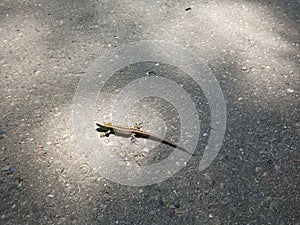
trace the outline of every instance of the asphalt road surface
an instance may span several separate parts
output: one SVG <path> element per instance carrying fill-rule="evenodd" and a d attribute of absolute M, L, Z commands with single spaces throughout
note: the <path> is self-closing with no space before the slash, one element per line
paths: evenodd
<path fill-rule="evenodd" d="M 245 1 L 144 1 L 95 1 L 0 0 L 0 91 L 1 118 L 0 128 L 0 224 L 210 224 L 300 224 L 299 165 L 300 128 L 299 113 L 300 61 L 299 22 L 300 3 L 296 0 L 270 1 L 253 0 Z M 154 87 L 158 95 L 164 93 L 175 101 L 180 100 L 184 89 L 193 103 L 200 122 L 198 136 L 193 132 L 180 133 L 180 127 L 187 129 L 196 129 L 191 116 L 185 121 L 180 112 L 187 112 L 187 107 L 177 106 L 163 98 L 149 97 L 136 102 L 132 107 L 128 118 L 131 123 L 143 121 L 143 129 L 164 135 L 172 141 L 197 140 L 195 148 L 196 156 L 183 161 L 172 158 L 176 153 L 172 147 L 141 139 L 133 146 L 128 138 L 111 135 L 99 140 L 107 150 L 96 152 L 92 145 L 82 145 L 80 150 L 76 143 L 90 139 L 86 129 L 98 137 L 95 124 L 83 119 L 74 120 L 74 105 L 81 82 L 89 76 L 88 69 L 100 59 L 99 70 L 104 69 L 110 77 L 106 81 L 100 72 L 97 82 L 106 82 L 100 94 L 93 94 L 94 89 L 86 88 L 81 94 L 86 110 L 91 110 L 98 116 L 90 120 L 111 120 L 111 107 L 116 110 L 133 102 L 135 94 L 127 96 L 126 86 L 139 79 L 144 89 Z M 216 106 L 217 116 L 226 116 L 226 126 L 212 123 L 215 119 L 212 107 L 217 89 L 206 90 L 211 84 L 201 86 L 180 63 L 173 65 L 161 61 L 160 56 L 155 60 L 129 64 L 117 70 L 113 69 L 112 62 L 127 60 L 131 57 L 116 56 L 105 63 L 103 54 L 113 53 L 115 48 L 146 40 L 161 41 L 190 49 L 203 60 L 203 64 L 209 68 L 222 93 L 226 109 Z M 112 177 L 121 168 L 113 167 L 111 157 L 138 172 L 147 166 L 164 164 L 169 159 L 174 160 L 170 165 L 180 169 L 165 179 L 159 180 L 145 178 L 148 184 L 136 183 L 131 185 L 131 179 L 139 177 L 134 172 L 126 171 L 125 184 Z M 222 144 L 207 167 L 199 171 L 199 163 L 203 158 L 211 136 L 224 127 L 224 137 L 218 136 Z M 160 90 L 162 84 L 154 79 L 170 79 L 180 86 L 178 92 L 168 88 Z M 187 57 L 181 63 L 203 75 L 202 82 L 206 82 L 205 71 L 188 60 L 195 60 Z M 146 45 L 143 49 L 136 48 L 130 53 L 132 57 L 153 54 L 154 49 Z M 112 99 L 123 91 L 124 99 L 117 105 Z M 169 56 L 175 60 L 185 55 L 180 50 Z M 158 176 L 167 171 L 157 165 Z M 99 164 L 91 164 L 87 158 L 100 160 Z M 162 56 L 167 49 L 163 47 L 157 49 Z M 74 130 L 75 125 L 81 125 L 85 129 Z M 96 167 L 103 162 L 108 162 L 108 166 Z M 96 98 L 84 98 L 85 93 Z"/>

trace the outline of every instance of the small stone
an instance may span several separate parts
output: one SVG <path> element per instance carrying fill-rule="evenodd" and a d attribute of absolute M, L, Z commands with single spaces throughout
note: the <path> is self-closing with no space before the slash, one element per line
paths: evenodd
<path fill-rule="evenodd" d="M 41 213 L 39 212 L 35 212 L 34 214 L 34 218 L 35 220 L 39 220 L 41 217 Z"/>
<path fill-rule="evenodd" d="M 0 130 L 0 139 L 3 139 L 5 137 L 6 131 L 2 130 Z"/>
<path fill-rule="evenodd" d="M 145 74 L 148 75 L 149 77 L 152 76 L 156 76 L 157 74 L 153 71 L 149 71 Z"/>
<path fill-rule="evenodd" d="M 289 93 L 293 93 L 295 91 L 292 89 L 288 88 L 287 91 Z"/>
<path fill-rule="evenodd" d="M 49 199 L 50 198 L 54 198 L 54 195 L 52 194 L 48 194 Z"/>
<path fill-rule="evenodd" d="M 179 201 L 175 201 L 174 203 L 174 207 L 177 208 L 181 207 L 180 206 L 180 202 Z"/>
<path fill-rule="evenodd" d="M 8 172 L 9 174 L 13 174 L 16 170 L 15 167 L 9 167 Z"/>
<path fill-rule="evenodd" d="M 2 167 L 1 170 L 2 171 L 8 171 L 10 169 L 10 165 L 6 165 Z"/>

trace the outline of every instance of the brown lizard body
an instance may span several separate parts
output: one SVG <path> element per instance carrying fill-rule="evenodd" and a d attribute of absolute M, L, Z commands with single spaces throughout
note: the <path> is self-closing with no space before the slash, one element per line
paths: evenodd
<path fill-rule="evenodd" d="M 152 140 L 161 142 L 168 145 L 179 149 L 180 150 L 185 152 L 193 156 L 195 156 L 195 155 L 187 151 L 187 150 L 180 146 L 172 142 L 167 140 L 160 136 L 152 134 L 152 133 L 140 130 L 141 127 L 140 124 L 137 124 L 133 127 L 114 125 L 110 122 L 105 122 L 103 123 L 97 123 L 95 124 L 99 127 L 98 129 L 102 131 L 101 136 L 107 136 L 112 133 L 119 135 L 126 136 L 131 136 L 132 140 L 132 142 L 134 142 L 136 137 L 148 138 Z"/>

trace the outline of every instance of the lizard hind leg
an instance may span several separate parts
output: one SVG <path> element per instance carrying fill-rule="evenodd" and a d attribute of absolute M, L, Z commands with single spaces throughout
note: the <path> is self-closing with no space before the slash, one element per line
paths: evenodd
<path fill-rule="evenodd" d="M 137 143 L 137 139 L 135 135 L 135 133 L 131 133 L 131 144 L 136 144 Z"/>

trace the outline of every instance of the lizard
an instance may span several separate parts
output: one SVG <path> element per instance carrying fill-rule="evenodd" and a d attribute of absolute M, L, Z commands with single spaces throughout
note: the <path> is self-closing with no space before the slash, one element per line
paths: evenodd
<path fill-rule="evenodd" d="M 113 125 L 112 122 L 104 122 L 102 123 L 96 123 L 97 127 L 98 125 L 97 131 L 101 131 L 100 136 L 100 137 L 109 136 L 109 134 L 114 134 L 122 136 L 131 136 L 131 141 L 134 142 L 136 141 L 136 137 L 148 138 L 152 140 L 161 142 L 168 145 L 178 149 L 189 154 L 193 156 L 196 156 L 192 153 L 191 153 L 182 147 L 158 135 L 153 134 L 149 132 L 141 130 L 141 123 L 131 127 L 129 126 Z"/>

